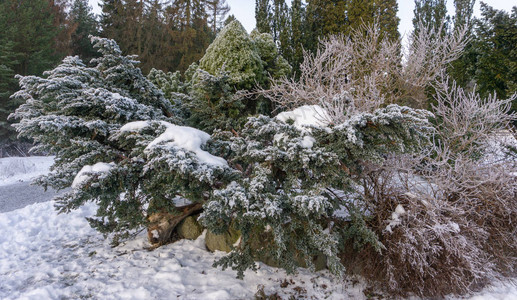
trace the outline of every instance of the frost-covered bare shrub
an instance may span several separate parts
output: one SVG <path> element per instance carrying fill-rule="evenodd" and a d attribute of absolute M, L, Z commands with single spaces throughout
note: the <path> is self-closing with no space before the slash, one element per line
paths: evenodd
<path fill-rule="evenodd" d="M 425 94 L 425 89 L 444 76 L 443 72 L 449 64 L 459 58 L 468 42 L 467 27 L 459 28 L 454 32 L 447 34 L 443 25 L 438 28 L 421 25 L 417 26 L 422 29 L 417 32 L 413 31 L 409 38 L 408 44 L 404 54 L 404 61 L 400 70 L 400 75 L 397 88 L 401 90 L 401 97 L 395 101 L 404 101 L 413 106 L 427 108 L 427 97 Z"/>
<path fill-rule="evenodd" d="M 304 52 L 304 62 L 300 65 L 300 79 L 288 78 L 273 79 L 270 89 L 258 92 L 273 101 L 281 108 L 290 109 L 305 105 L 318 105 L 326 109 L 332 122 L 341 123 L 356 112 L 371 112 L 384 104 L 401 103 L 420 108 L 426 107 L 427 101 L 425 89 L 436 80 L 448 64 L 458 58 L 466 43 L 465 29 L 451 35 L 437 34 L 444 29 L 423 28 L 418 35 L 413 34 L 403 63 L 399 41 L 394 42 L 383 38 L 377 25 L 365 25 L 352 32 L 350 36 L 331 36 L 320 41 L 321 45 L 315 54 Z"/>
<path fill-rule="evenodd" d="M 395 156 L 385 162 L 382 167 L 368 166 L 364 182 L 364 194 L 365 206 L 371 213 L 370 225 L 386 249 L 380 254 L 367 249 L 357 255 L 362 258 L 360 273 L 379 283 L 390 292 L 400 294 L 414 293 L 421 296 L 436 297 L 451 293 L 462 294 L 476 290 L 494 279 L 514 274 L 517 266 L 517 242 L 516 238 L 517 206 L 517 163 L 515 159 L 501 154 L 502 147 L 495 143 L 499 135 L 517 116 L 508 113 L 512 99 L 499 100 L 494 95 L 482 100 L 475 94 L 468 94 L 445 78 L 436 87 L 438 92 L 434 109 L 436 120 L 435 143 L 420 156 Z"/>

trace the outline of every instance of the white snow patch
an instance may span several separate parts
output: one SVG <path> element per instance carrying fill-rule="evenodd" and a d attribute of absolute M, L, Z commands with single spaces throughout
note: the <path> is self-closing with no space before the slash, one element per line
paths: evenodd
<path fill-rule="evenodd" d="M 392 233 L 392 228 L 401 224 L 401 222 L 400 217 L 407 213 L 406 212 L 404 208 L 401 204 L 398 204 L 395 210 L 392 214 L 391 219 L 385 230 L 389 232 L 390 233 Z"/>
<path fill-rule="evenodd" d="M 0 158 L 0 186 L 4 186 L 14 184 L 18 182 L 31 181 L 36 177 L 42 175 L 47 174 L 54 161 L 55 156 L 32 156 L 30 157 L 10 157 Z"/>
<path fill-rule="evenodd" d="M 304 136 L 304 137 L 301 142 L 301 146 L 304 148 L 308 149 L 312 148 L 314 144 L 317 141 L 311 136 Z"/>
<path fill-rule="evenodd" d="M 168 129 L 150 143 L 145 149 L 149 149 L 161 143 L 167 142 L 174 146 L 190 151 L 195 153 L 199 160 L 204 163 L 217 166 L 227 166 L 227 162 L 223 158 L 212 155 L 206 151 L 202 150 L 200 147 L 206 143 L 210 139 L 210 135 L 203 131 L 190 127 L 174 125 L 166 122 L 161 122 Z"/>
<path fill-rule="evenodd" d="M 515 136 L 509 131 L 502 131 L 495 134 L 490 138 L 489 138 L 487 142 L 489 146 L 489 150 L 486 154 L 485 161 L 488 163 L 495 163 L 507 160 L 505 152 L 506 152 L 506 146 L 510 146 L 517 147 L 517 140 Z"/>
<path fill-rule="evenodd" d="M 123 132 L 138 131 L 149 126 L 149 122 L 147 121 L 135 121 L 126 124 L 120 128 L 120 131 Z"/>
<path fill-rule="evenodd" d="M 78 172 L 73 181 L 71 187 L 75 189 L 80 187 L 85 181 L 89 180 L 91 173 L 106 173 L 115 165 L 113 162 L 111 163 L 98 162 L 92 166 L 88 165 L 83 166 L 81 170 Z"/>
<path fill-rule="evenodd" d="M 305 105 L 290 111 L 283 112 L 277 115 L 275 118 L 281 121 L 286 122 L 293 119 L 295 127 L 301 130 L 307 130 L 306 126 L 327 127 L 329 124 L 330 117 L 325 109 L 318 105 Z"/>

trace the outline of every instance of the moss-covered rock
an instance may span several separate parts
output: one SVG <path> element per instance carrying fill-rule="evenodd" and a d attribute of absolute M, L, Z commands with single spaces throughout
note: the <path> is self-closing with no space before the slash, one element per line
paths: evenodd
<path fill-rule="evenodd" d="M 190 216 L 186 218 L 178 225 L 177 230 L 178 235 L 182 238 L 194 240 L 198 238 L 202 233 L 204 229 L 199 223 L 197 220 L 197 216 Z"/>
<path fill-rule="evenodd" d="M 205 237 L 205 243 L 207 248 L 212 252 L 217 250 L 226 252 L 230 252 L 232 247 L 239 239 L 241 235 L 239 231 L 230 228 L 229 230 L 222 234 L 215 234 L 208 230 Z"/>

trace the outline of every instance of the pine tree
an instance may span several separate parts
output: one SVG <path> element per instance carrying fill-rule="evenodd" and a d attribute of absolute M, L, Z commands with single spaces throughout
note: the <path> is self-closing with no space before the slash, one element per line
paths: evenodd
<path fill-rule="evenodd" d="M 398 27 L 400 20 L 397 16 L 398 9 L 398 5 L 396 0 L 379 0 L 374 3 L 375 16 L 374 20 L 378 21 L 379 28 L 388 39 L 392 41 L 396 41 L 400 38 L 400 34 L 398 30 Z"/>
<path fill-rule="evenodd" d="M 255 11 L 256 27 L 260 33 L 272 33 L 271 24 L 271 17 L 272 13 L 271 10 L 270 1 L 268 0 L 256 0 L 255 5 Z"/>
<path fill-rule="evenodd" d="M 226 2 L 226 0 L 207 0 L 206 3 L 208 7 L 208 12 L 210 16 L 210 20 L 212 32 L 215 34 L 219 31 L 222 26 L 226 16 L 230 10 L 230 6 Z"/>
<path fill-rule="evenodd" d="M 449 19 L 447 15 L 446 0 L 415 0 L 414 16 L 412 21 L 413 23 L 415 33 L 418 34 L 420 27 L 418 26 L 423 26 L 427 28 L 432 28 L 436 30 L 443 27 L 442 34 L 444 34 L 447 32 Z"/>
<path fill-rule="evenodd" d="M 98 35 L 98 26 L 96 18 L 92 11 L 92 7 L 89 5 L 87 0 L 75 0 L 72 5 L 69 15 L 70 21 L 76 27 L 71 36 L 72 52 L 75 55 L 79 55 L 84 61 L 88 61 L 92 58 L 97 56 L 97 52 L 93 48 L 89 39 L 89 35 Z"/>

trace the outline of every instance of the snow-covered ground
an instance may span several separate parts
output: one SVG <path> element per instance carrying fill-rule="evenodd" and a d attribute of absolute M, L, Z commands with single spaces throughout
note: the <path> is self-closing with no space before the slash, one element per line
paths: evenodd
<path fill-rule="evenodd" d="M 21 182 L 27 182 L 38 176 L 48 173 L 50 167 L 53 163 L 55 157 L 49 156 L 33 156 L 31 157 L 12 157 L 0 158 L 0 186 L 4 186 Z"/>
<path fill-rule="evenodd" d="M 235 279 L 236 273 L 230 270 L 223 271 L 212 267 L 213 261 L 224 253 L 211 253 L 205 250 L 203 235 L 195 241 L 183 240 L 151 251 L 147 250 L 146 233 L 142 232 L 136 239 L 114 248 L 97 232 L 90 228 L 85 217 L 95 214 L 95 206 L 91 203 L 69 214 L 57 214 L 51 202 L 33 204 L 17 210 L 0 214 L 0 299 L 219 299 L 252 299 L 255 293 L 262 287 L 266 294 L 278 293 L 282 298 L 331 299 L 367 299 L 363 292 L 366 286 L 361 280 L 348 279 L 344 281 L 333 278 L 326 270 L 315 274 L 300 268 L 297 275 L 286 275 L 284 271 L 261 264 L 258 272 L 247 271 L 244 280 Z M 517 299 L 517 286 L 498 284 L 466 299 Z M 34 166 L 34 171 L 21 172 L 10 169 L 14 175 L 25 180 L 44 167 Z M 14 166 L 24 166 L 42 158 L 10 159 L 17 162 Z"/>
<path fill-rule="evenodd" d="M 261 264 L 258 272 L 247 272 L 244 280 L 235 279 L 236 273 L 230 270 L 222 271 L 211 266 L 215 258 L 223 253 L 211 253 L 205 250 L 203 235 L 195 241 L 184 240 L 150 251 L 146 250 L 147 243 L 145 233 L 123 246 L 112 248 L 99 233 L 90 228 L 84 217 L 94 215 L 95 205 L 88 205 L 70 214 L 57 215 L 51 202 L 30 205 L 12 212 L 0 214 L 0 267 L 0 299 L 77 299 L 81 298 L 108 299 L 251 299 L 262 284 L 266 293 L 277 292 L 281 295 L 291 295 L 313 299 L 363 299 L 362 290 L 365 286 L 359 283 L 341 282 L 324 272 L 312 274 L 302 269 L 296 276 L 287 276 L 284 271 Z"/>

